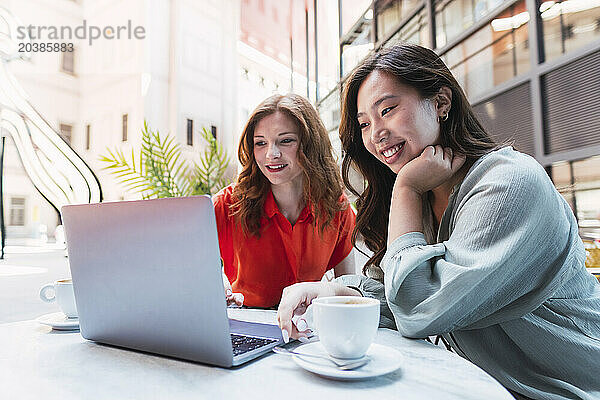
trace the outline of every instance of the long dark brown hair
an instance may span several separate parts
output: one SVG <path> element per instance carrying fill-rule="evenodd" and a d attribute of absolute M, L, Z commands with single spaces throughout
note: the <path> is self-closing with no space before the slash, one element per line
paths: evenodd
<path fill-rule="evenodd" d="M 254 158 L 254 131 L 259 121 L 269 115 L 280 112 L 292 119 L 299 129 L 298 162 L 302 169 L 304 182 L 303 189 L 303 202 L 311 203 L 316 217 L 312 222 L 320 221 L 321 231 L 331 222 L 335 214 L 348 206 L 347 201 L 340 202 L 343 187 L 338 168 L 332 153 L 332 148 L 328 133 L 314 107 L 304 97 L 294 94 L 271 96 L 262 102 L 253 112 L 245 126 L 239 142 L 238 155 L 242 168 L 233 191 L 234 201 L 230 208 L 230 213 L 235 216 L 246 234 L 260 236 L 261 219 L 263 215 L 263 207 L 271 184 L 260 170 Z"/>
<path fill-rule="evenodd" d="M 440 139 L 442 146 L 452 148 L 454 153 L 466 155 L 468 164 L 499 147 L 487 133 L 475 116 L 472 108 L 460 86 L 447 67 L 434 51 L 420 46 L 409 44 L 399 44 L 375 53 L 352 72 L 345 84 L 342 99 L 342 113 L 339 131 L 344 153 L 342 168 L 342 177 L 347 188 L 358 197 L 357 203 L 357 219 L 352 238 L 354 244 L 359 233 L 363 236 L 366 246 L 374 253 L 362 270 L 366 273 L 374 268 L 375 275 L 381 274 L 379 264 L 385 253 L 387 246 L 387 231 L 392 189 L 397 175 L 370 153 L 363 144 L 361 132 L 357 118 L 357 97 L 359 89 L 364 80 L 374 71 L 384 71 L 417 90 L 422 99 L 432 99 L 444 85 L 452 91 L 451 106 L 447 120 L 441 122 Z M 366 185 L 362 194 L 350 184 L 349 173 L 351 166 L 363 175 Z M 425 230 L 433 231 L 432 227 L 425 225 Z"/>

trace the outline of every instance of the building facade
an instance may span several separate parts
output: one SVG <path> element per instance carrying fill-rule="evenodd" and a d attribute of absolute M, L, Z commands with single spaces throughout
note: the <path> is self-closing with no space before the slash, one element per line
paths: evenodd
<path fill-rule="evenodd" d="M 515 148 L 536 158 L 545 168 L 559 190 L 570 204 L 579 222 L 581 235 L 590 239 L 600 239 L 600 116 L 593 107 L 600 99 L 600 0 L 540 1 L 536 0 L 378 0 L 371 2 L 355 0 L 339 0 L 340 47 L 339 52 L 340 84 L 317 103 L 319 110 L 331 133 L 337 131 L 340 112 L 340 88 L 350 71 L 373 51 L 404 41 L 429 47 L 439 54 L 464 89 L 481 122 L 497 141 L 512 143 Z M 356 14 L 353 23 L 343 19 L 350 13 Z"/>
<path fill-rule="evenodd" d="M 237 137 L 237 120 L 230 115 L 237 107 L 237 51 L 235 45 L 239 32 L 239 0 L 170 0 L 60 0 L 0 0 L 0 5 L 20 20 L 24 27 L 34 26 L 33 43 L 58 41 L 48 35 L 49 27 L 69 27 L 74 30 L 83 25 L 116 30 L 120 26 L 142 27 L 144 33 L 140 39 L 123 34 L 119 39 L 98 38 L 92 42 L 87 38 L 62 38 L 62 42 L 73 42 L 74 52 L 31 52 L 29 59 L 13 60 L 7 64 L 30 102 L 46 120 L 95 172 L 101 184 L 104 201 L 140 198 L 134 193 L 126 192 L 98 159 L 110 149 L 120 149 L 126 154 L 139 153 L 143 123 L 147 121 L 153 130 L 173 135 L 182 146 L 185 157 L 193 161 L 205 145 L 199 131 L 203 126 L 212 131 L 228 151 L 235 148 Z M 8 135 L 5 150 L 4 189 L 5 221 L 7 225 L 7 238 L 46 239 L 60 222 L 56 211 L 37 191 L 22 168 L 16 148 Z M 40 38 L 36 36 L 37 27 L 45 27 Z M 233 164 L 231 174 L 236 172 Z"/>
<path fill-rule="evenodd" d="M 99 176 L 106 201 L 137 197 L 118 186 L 114 178 L 103 170 L 98 158 L 108 148 L 120 148 L 127 154 L 140 147 L 140 131 L 144 120 L 160 132 L 174 134 L 182 145 L 187 158 L 193 159 L 203 144 L 196 130 L 204 126 L 213 130 L 230 155 L 235 170 L 237 142 L 246 119 L 259 102 L 271 94 L 294 92 L 308 97 L 317 107 L 340 157 L 339 132 L 341 86 L 352 69 L 372 52 L 403 40 L 432 48 L 442 57 L 465 90 L 482 123 L 497 140 L 512 142 L 517 149 L 534 156 L 544 167 L 575 212 L 584 235 L 600 236 L 600 117 L 592 107 L 600 96 L 600 0 L 543 1 L 539 0 L 209 0 L 60 0 L 0 0 L 0 4 L 22 20 L 24 25 L 80 25 L 83 20 L 94 26 L 120 25 L 129 21 L 146 29 L 144 40 L 97 40 L 93 45 L 76 39 L 74 54 L 35 53 L 29 61 L 12 61 L 10 67 L 35 106 Z M 49 235 L 58 221 L 56 213 L 29 183 L 9 139 L 6 149 L 4 194 L 8 236 L 41 237 L 46 225 Z"/>

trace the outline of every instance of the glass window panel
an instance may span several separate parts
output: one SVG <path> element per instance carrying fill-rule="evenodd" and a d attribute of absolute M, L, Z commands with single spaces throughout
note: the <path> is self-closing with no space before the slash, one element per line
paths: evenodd
<path fill-rule="evenodd" d="M 577 215 L 580 228 L 580 232 L 586 236 L 591 236 L 600 240 L 600 156 L 596 156 L 587 159 L 573 162 L 573 175 L 575 182 L 575 196 L 577 207 Z"/>
<path fill-rule="evenodd" d="M 72 125 L 66 124 L 60 124 L 59 128 L 60 132 L 60 136 L 69 144 L 71 144 L 72 136 Z"/>
<path fill-rule="evenodd" d="M 348 73 L 365 58 L 374 47 L 371 36 L 372 23 L 368 20 L 363 19 L 362 23 L 351 33 L 347 37 L 348 42 L 342 46 L 342 69 L 344 76 Z"/>
<path fill-rule="evenodd" d="M 539 10 L 542 19 L 545 53 L 545 60 L 551 60 L 565 53 L 579 48 L 591 42 L 600 38 L 600 0 L 565 0 L 563 1 L 545 1 L 540 5 Z"/>
<path fill-rule="evenodd" d="M 585 239 L 593 239 L 600 240 L 600 156 L 596 156 L 587 159 L 569 162 L 559 162 L 552 165 L 552 179 L 557 189 L 575 212 L 576 209 L 580 235 Z"/>
<path fill-rule="evenodd" d="M 385 39 L 401 21 L 401 17 L 400 13 L 401 7 L 401 1 L 388 0 L 378 1 L 376 10 L 377 14 L 377 39 L 380 40 Z"/>
<path fill-rule="evenodd" d="M 25 206 L 26 204 L 25 197 L 11 197 L 10 203 L 9 220 L 8 224 L 12 226 L 25 226 Z"/>
<path fill-rule="evenodd" d="M 571 188 L 571 179 L 572 181 L 570 166 L 568 162 L 559 162 L 552 165 L 551 168 L 552 179 L 554 184 L 559 191 Z"/>
<path fill-rule="evenodd" d="M 345 35 L 355 24 L 361 17 L 370 6 L 371 4 L 371 0 L 341 0 L 341 13 L 342 31 Z"/>
<path fill-rule="evenodd" d="M 123 114 L 122 117 L 122 141 L 127 141 L 128 139 L 128 114 Z"/>
<path fill-rule="evenodd" d="M 504 0 L 437 0 L 435 6 L 436 34 L 436 43 L 438 47 L 442 47 L 476 22 L 483 18 L 502 4 Z"/>
<path fill-rule="evenodd" d="M 540 10 L 546 10 L 549 12 L 542 13 L 543 38 L 544 42 L 544 48 L 545 60 L 550 60 L 555 58 L 564 53 L 563 49 L 564 45 L 561 38 L 561 33 L 560 12 L 556 9 L 552 10 L 553 7 L 548 7 L 548 2 L 544 2 L 540 7 Z"/>
<path fill-rule="evenodd" d="M 61 69 L 62 71 L 67 73 L 74 74 L 74 50 L 70 52 L 66 51 L 61 53 L 62 54 Z"/>
<path fill-rule="evenodd" d="M 516 63 L 516 76 L 526 72 L 530 70 L 531 66 L 530 59 L 529 45 L 528 34 L 528 24 L 524 24 L 514 31 L 514 39 Z"/>
<path fill-rule="evenodd" d="M 435 8 L 436 12 L 437 38 L 437 43 L 438 47 L 442 47 L 449 41 L 457 37 L 460 33 L 473 24 L 474 20 L 471 0 L 453 0 L 449 1 L 438 1 Z"/>
<path fill-rule="evenodd" d="M 444 56 L 448 66 L 469 97 L 475 97 L 529 69 L 529 47 L 527 39 L 527 23 L 530 15 L 525 10 L 525 2 L 521 1 L 510 7 L 487 25 L 448 51 Z"/>
<path fill-rule="evenodd" d="M 492 55 L 493 69 L 492 73 L 494 80 L 494 85 L 501 83 L 513 77 L 514 75 L 514 69 L 513 50 L 514 46 L 513 41 L 513 37 L 510 33 L 500 36 L 492 45 Z"/>
<path fill-rule="evenodd" d="M 383 0 L 376 3 L 377 5 L 377 40 L 383 40 L 395 30 L 395 29 L 414 9 L 422 4 L 422 0 L 405 0 L 401 1 L 397 0 Z"/>
<path fill-rule="evenodd" d="M 466 74 L 465 79 L 466 87 L 465 89 L 468 94 L 473 97 L 483 93 L 494 86 L 493 75 L 492 51 L 490 47 L 488 47 L 474 54 L 466 60 L 465 65 Z"/>
<path fill-rule="evenodd" d="M 552 180 L 555 186 L 559 192 L 565 199 L 573 211 L 575 210 L 574 199 L 575 199 L 574 192 L 574 188 L 571 182 L 572 182 L 571 167 L 569 162 L 556 162 L 551 167 L 551 172 Z"/>
<path fill-rule="evenodd" d="M 430 47 L 429 31 L 428 27 L 426 10 L 424 9 L 414 17 L 401 29 L 384 44 L 385 47 L 391 46 L 399 42 L 407 42 L 421 45 L 426 47 Z"/>

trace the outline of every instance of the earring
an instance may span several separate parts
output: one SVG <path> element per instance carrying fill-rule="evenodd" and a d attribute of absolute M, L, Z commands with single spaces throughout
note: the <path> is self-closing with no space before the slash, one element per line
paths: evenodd
<path fill-rule="evenodd" d="M 449 117 L 449 112 L 447 113 L 442 117 L 442 121 L 447 121 Z"/>

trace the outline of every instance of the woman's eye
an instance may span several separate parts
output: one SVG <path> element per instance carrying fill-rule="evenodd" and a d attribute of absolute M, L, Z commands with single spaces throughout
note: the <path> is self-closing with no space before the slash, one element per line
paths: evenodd
<path fill-rule="evenodd" d="M 286 144 L 291 143 L 295 141 L 294 139 L 289 139 L 289 138 L 287 139 L 283 139 L 281 142 L 281 143 Z"/>
<path fill-rule="evenodd" d="M 265 142 L 261 141 L 257 142 L 256 143 L 255 141 L 254 146 L 260 147 L 265 145 Z"/>
<path fill-rule="evenodd" d="M 360 128 L 361 130 L 369 126 L 369 124 L 365 122 L 363 123 L 359 123 Z"/>
<path fill-rule="evenodd" d="M 387 107 L 382 110 L 381 115 L 384 116 L 389 112 L 397 106 L 390 106 L 392 107 Z"/>

